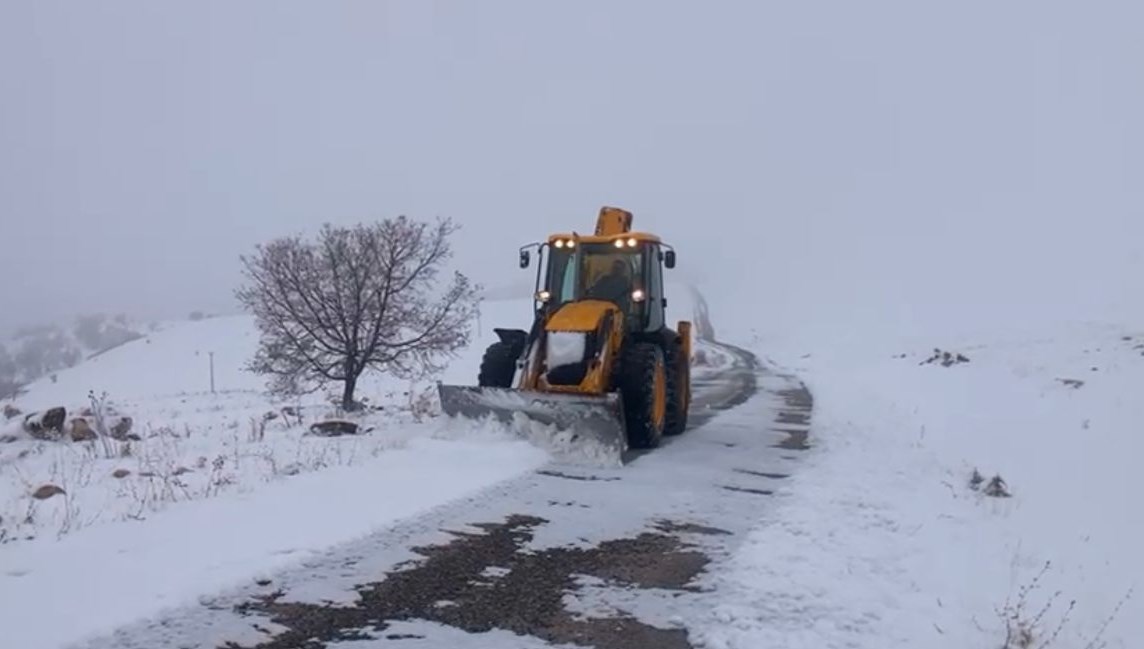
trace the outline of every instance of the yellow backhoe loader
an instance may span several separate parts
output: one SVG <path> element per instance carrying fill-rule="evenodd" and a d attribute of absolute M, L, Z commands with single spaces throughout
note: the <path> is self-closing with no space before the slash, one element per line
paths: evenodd
<path fill-rule="evenodd" d="M 531 329 L 495 329 L 499 340 L 485 350 L 476 386 L 438 385 L 444 413 L 480 419 L 491 415 L 508 423 L 521 416 L 571 434 L 577 442 L 595 446 L 594 452 L 621 464 L 627 450 L 657 447 L 663 436 L 679 434 L 686 428 L 691 398 L 691 322 L 681 320 L 674 330 L 667 325 L 664 268 L 675 268 L 675 250 L 656 235 L 632 231 L 633 213 L 616 207 L 601 208 L 594 235 L 560 234 L 520 248 L 520 268 L 530 267 L 534 248 L 537 254 L 535 316 Z"/>

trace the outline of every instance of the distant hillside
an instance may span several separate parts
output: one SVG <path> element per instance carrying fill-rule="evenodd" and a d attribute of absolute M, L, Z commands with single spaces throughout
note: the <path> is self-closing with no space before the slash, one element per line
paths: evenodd
<path fill-rule="evenodd" d="M 146 333 L 135 333 L 136 327 L 124 327 L 123 342 L 95 352 L 74 333 L 48 327 L 29 339 L 52 353 L 46 356 L 56 364 L 36 378 L 24 382 L 20 406 L 32 409 L 82 402 L 90 390 L 120 397 L 138 398 L 209 392 L 213 376 L 216 391 L 264 391 L 264 379 L 244 369 L 258 347 L 258 332 L 251 315 L 234 315 L 174 321 L 146 327 Z M 487 298 L 473 330 L 473 343 L 445 370 L 443 378 L 448 381 L 474 382 L 482 351 L 496 339 L 494 327 L 529 329 L 532 315 L 531 292 L 508 299 Z M 668 322 L 672 327 L 680 318 L 694 321 L 696 337 L 715 338 L 702 296 L 689 285 L 669 284 Z M 365 377 L 364 390 L 393 388 L 393 382 L 382 377 Z M 111 334 L 101 342 L 109 343 L 118 339 Z M 509 296 L 510 289 L 497 294 Z"/>
<path fill-rule="evenodd" d="M 0 339 L 0 399 L 12 397 L 25 385 L 75 366 L 83 361 L 142 337 L 145 327 L 123 315 L 90 314 L 79 316 L 70 326 L 52 325 L 39 325 L 20 328 L 5 339 Z"/>

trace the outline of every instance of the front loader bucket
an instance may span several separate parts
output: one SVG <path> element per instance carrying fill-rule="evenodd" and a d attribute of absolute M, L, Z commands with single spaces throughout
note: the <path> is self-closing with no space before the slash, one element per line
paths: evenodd
<path fill-rule="evenodd" d="M 448 415 L 482 420 L 490 415 L 507 424 L 523 424 L 515 429 L 531 440 L 557 452 L 563 451 L 607 465 L 623 464 L 623 455 L 628 448 L 622 407 L 618 393 L 600 396 L 537 392 L 514 389 L 438 384 L 442 410 Z M 530 421 L 556 430 L 541 430 L 525 424 Z"/>

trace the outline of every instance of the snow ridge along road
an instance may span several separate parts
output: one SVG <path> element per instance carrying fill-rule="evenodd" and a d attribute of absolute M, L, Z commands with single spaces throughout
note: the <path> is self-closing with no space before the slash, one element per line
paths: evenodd
<path fill-rule="evenodd" d="M 655 450 L 634 456 L 625 468 L 599 469 L 556 463 L 406 521 L 384 531 L 335 548 L 295 568 L 154 619 L 128 627 L 84 645 L 90 648 L 296 648 L 393 646 L 423 648 L 590 646 L 605 649 L 696 647 L 688 627 L 709 625 L 712 612 L 722 601 L 720 564 L 730 558 L 746 533 L 763 519 L 807 447 L 812 399 L 798 379 L 766 369 L 750 352 L 708 341 L 705 351 L 727 361 L 695 376 L 696 393 L 691 428 Z"/>

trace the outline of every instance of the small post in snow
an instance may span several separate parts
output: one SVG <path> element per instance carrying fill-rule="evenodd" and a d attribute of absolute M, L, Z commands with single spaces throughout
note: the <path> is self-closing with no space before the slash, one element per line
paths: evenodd
<path fill-rule="evenodd" d="M 213 360 L 214 356 L 214 351 L 207 352 L 209 356 L 210 376 L 210 390 L 213 395 L 215 392 L 214 364 Z"/>

